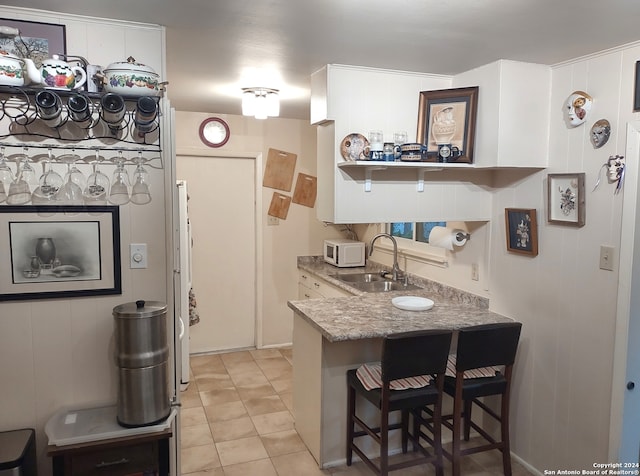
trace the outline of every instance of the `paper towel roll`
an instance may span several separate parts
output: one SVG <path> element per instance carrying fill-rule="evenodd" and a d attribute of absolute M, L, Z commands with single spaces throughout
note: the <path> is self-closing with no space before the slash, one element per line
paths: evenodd
<path fill-rule="evenodd" d="M 463 246 L 467 240 L 467 233 L 462 230 L 449 228 L 447 227 L 435 226 L 431 231 L 429 237 L 429 244 L 433 246 L 447 249 L 451 251 L 454 249 L 454 246 Z"/>

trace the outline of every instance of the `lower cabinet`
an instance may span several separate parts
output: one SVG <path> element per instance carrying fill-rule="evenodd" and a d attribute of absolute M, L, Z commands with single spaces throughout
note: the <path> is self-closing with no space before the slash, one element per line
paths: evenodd
<path fill-rule="evenodd" d="M 351 296 L 352 294 L 347 291 L 335 286 L 313 274 L 303 270 L 299 270 L 298 275 L 298 298 L 301 300 L 319 298 L 342 297 Z"/>
<path fill-rule="evenodd" d="M 169 468 L 169 440 L 173 432 L 169 429 L 161 432 L 75 444 L 64 446 L 48 446 L 47 453 L 52 459 L 54 476 L 168 476 Z"/>

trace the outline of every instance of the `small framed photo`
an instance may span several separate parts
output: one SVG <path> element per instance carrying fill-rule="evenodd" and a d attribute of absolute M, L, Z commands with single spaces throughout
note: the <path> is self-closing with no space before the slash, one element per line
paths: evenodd
<path fill-rule="evenodd" d="M 507 251 L 527 255 L 533 257 L 538 255 L 538 243 L 537 218 L 536 209 L 506 208 L 505 211 L 506 233 Z"/>
<path fill-rule="evenodd" d="M 66 55 L 66 29 L 64 25 L 0 18 L 0 24 L 6 26 L 18 29 L 20 35 L 14 38 L 0 38 L 0 49 L 4 50 L 21 58 L 28 58 L 32 60 L 37 68 L 40 68 L 43 61 L 51 57 L 55 54 L 62 55 Z"/>
<path fill-rule="evenodd" d="M 1 206 L 0 211 L 0 301 L 48 299 L 117 294 L 121 294 L 121 275 L 119 210 L 117 206 Z"/>
<path fill-rule="evenodd" d="M 547 204 L 548 208 L 547 219 L 549 223 L 577 227 L 581 227 L 585 225 L 585 173 L 563 173 L 561 174 L 548 174 L 547 183 L 548 194 L 547 199 Z"/>
<path fill-rule="evenodd" d="M 417 137 L 418 142 L 426 146 L 427 161 L 444 162 L 473 163 L 474 142 L 478 94 L 479 87 L 472 87 L 420 92 Z"/>

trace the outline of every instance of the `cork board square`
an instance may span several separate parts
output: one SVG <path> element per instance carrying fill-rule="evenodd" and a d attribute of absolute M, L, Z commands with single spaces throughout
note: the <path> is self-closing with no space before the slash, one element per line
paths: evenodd
<path fill-rule="evenodd" d="M 286 219 L 287 217 L 291 201 L 291 197 L 282 194 L 274 191 L 268 212 L 268 215 L 276 217 L 282 219 Z"/>
<path fill-rule="evenodd" d="M 286 191 L 291 191 L 295 166 L 296 165 L 297 155 L 292 153 L 270 148 L 268 154 L 263 181 L 263 186 Z"/>
<path fill-rule="evenodd" d="M 313 208 L 315 204 L 317 189 L 317 178 L 300 172 L 297 177 L 296 184 L 292 201 L 294 203 Z"/>

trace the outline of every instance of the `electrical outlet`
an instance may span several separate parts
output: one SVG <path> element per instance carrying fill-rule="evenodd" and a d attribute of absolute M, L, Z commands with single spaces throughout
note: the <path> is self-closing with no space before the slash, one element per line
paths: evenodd
<path fill-rule="evenodd" d="M 267 222 L 268 227 L 269 226 L 275 226 L 279 225 L 279 219 L 278 217 L 270 216 L 269 214 Z"/>
<path fill-rule="evenodd" d="M 478 281 L 479 279 L 479 267 L 478 263 L 473 263 L 471 266 L 471 279 L 475 281 Z"/>
<path fill-rule="evenodd" d="M 601 245 L 600 250 L 600 256 L 599 265 L 600 269 L 612 271 L 614 270 L 614 261 L 615 247 L 609 246 Z"/>

